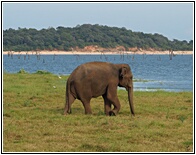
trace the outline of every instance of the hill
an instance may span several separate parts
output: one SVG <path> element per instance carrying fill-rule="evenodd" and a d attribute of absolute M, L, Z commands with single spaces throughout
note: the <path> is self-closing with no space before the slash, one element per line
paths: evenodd
<path fill-rule="evenodd" d="M 43 29 L 39 30 L 32 28 L 26 29 L 28 28 L 19 28 L 16 30 L 11 28 L 3 31 L 3 50 L 7 51 L 11 50 L 16 51 L 45 50 L 62 50 L 69 51 L 75 49 L 84 49 L 89 46 L 97 46 L 103 48 L 115 48 L 120 46 L 127 50 L 134 48 L 150 49 L 161 50 L 175 50 L 175 51 L 179 50 L 183 51 L 188 50 L 193 50 L 193 39 L 188 42 L 186 40 L 180 41 L 176 39 L 172 41 L 166 37 L 160 34 L 154 33 L 156 34 L 148 34 L 141 32 L 134 32 L 125 28 L 121 28 L 104 26 L 96 24 L 95 25 L 87 24 L 79 25 L 72 28 L 60 26 L 56 28 L 50 27 L 47 29 Z"/>

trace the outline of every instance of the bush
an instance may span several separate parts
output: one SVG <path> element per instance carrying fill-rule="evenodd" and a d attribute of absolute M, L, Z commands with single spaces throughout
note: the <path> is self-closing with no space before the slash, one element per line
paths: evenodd
<path fill-rule="evenodd" d="M 27 74 L 28 72 L 23 69 L 19 69 L 21 70 L 16 73 L 23 74 Z"/>
<path fill-rule="evenodd" d="M 47 71 L 42 70 L 38 70 L 35 74 L 53 74 Z"/>

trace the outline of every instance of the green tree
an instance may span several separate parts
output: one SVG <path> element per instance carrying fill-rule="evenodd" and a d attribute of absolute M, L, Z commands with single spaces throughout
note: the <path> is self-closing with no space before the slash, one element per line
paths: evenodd
<path fill-rule="evenodd" d="M 55 49 L 60 50 L 70 50 L 71 48 L 78 47 L 82 48 L 89 45 L 97 45 L 106 48 L 119 46 L 123 46 L 126 48 L 135 47 L 142 48 L 146 49 L 151 48 L 162 50 L 170 50 L 168 49 L 177 50 L 193 50 L 193 40 L 189 41 L 180 41 L 176 39 L 172 41 L 160 34 L 154 33 L 156 34 L 146 34 L 142 32 L 134 32 L 125 28 L 110 27 L 96 24 L 95 25 L 87 24 L 79 25 L 73 28 L 65 27 L 60 26 L 56 28 L 50 27 L 46 29 L 37 30 L 32 28 L 27 29 L 25 28 L 18 28 L 17 30 L 13 29 L 8 29 L 3 31 L 3 50 L 31 50 L 42 49 L 51 50 Z"/>

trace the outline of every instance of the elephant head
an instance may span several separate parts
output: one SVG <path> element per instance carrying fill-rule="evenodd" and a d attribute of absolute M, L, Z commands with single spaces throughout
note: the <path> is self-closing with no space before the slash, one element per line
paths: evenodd
<path fill-rule="evenodd" d="M 123 64 L 119 71 L 119 86 L 121 87 L 125 87 L 128 92 L 128 99 L 130 107 L 130 110 L 133 116 L 135 114 L 134 110 L 133 99 L 133 76 L 130 68 L 129 65 L 124 64 L 124 66 Z"/>

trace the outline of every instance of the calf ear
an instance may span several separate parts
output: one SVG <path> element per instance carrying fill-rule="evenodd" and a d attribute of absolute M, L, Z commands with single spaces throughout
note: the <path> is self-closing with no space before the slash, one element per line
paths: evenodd
<path fill-rule="evenodd" d="M 127 68 L 126 67 L 122 67 L 120 70 L 120 77 L 123 78 L 127 73 Z"/>

